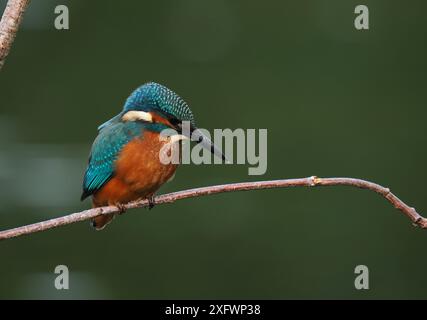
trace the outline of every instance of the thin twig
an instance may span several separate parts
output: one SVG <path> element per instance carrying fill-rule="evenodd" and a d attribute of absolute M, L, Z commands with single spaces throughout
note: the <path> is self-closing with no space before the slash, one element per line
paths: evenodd
<path fill-rule="evenodd" d="M 9 52 L 17 32 L 22 19 L 23 14 L 30 1 L 31 0 L 9 0 L 4 11 L 2 18 L 0 22 L 0 69 L 1 69 Z"/>
<path fill-rule="evenodd" d="M 389 189 L 368 181 L 351 178 L 320 178 L 313 176 L 306 178 L 292 179 L 252 182 L 248 182 L 211 186 L 181 191 L 157 196 L 154 201 L 156 205 L 168 203 L 172 203 L 178 200 L 195 197 L 227 192 L 263 189 L 295 187 L 336 186 L 349 186 L 356 187 L 373 191 L 379 194 L 389 201 L 393 206 L 403 212 L 412 222 L 416 226 L 427 229 L 427 219 L 418 214 L 415 209 L 407 205 L 392 193 Z M 0 232 L 0 240 L 7 239 L 42 231 L 73 223 L 90 219 L 102 214 L 118 213 L 120 209 L 114 206 L 95 208 L 45 221 Z M 145 207 L 149 206 L 148 200 L 142 200 L 125 205 L 126 209 Z"/>

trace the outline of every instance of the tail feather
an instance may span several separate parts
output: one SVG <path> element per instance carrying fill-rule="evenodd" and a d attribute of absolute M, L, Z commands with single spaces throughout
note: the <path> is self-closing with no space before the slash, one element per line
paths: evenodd
<path fill-rule="evenodd" d="M 98 231 L 103 230 L 107 224 L 108 224 L 114 219 L 115 215 L 113 214 L 103 214 L 92 219 L 91 222 L 91 226 L 95 228 Z"/>

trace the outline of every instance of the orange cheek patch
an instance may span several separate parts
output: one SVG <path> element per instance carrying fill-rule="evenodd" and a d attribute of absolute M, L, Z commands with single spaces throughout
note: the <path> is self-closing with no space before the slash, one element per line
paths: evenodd
<path fill-rule="evenodd" d="M 154 123 L 160 123 L 173 128 L 174 127 L 170 122 L 169 120 L 155 113 L 151 112 L 150 113 L 150 114 L 152 117 Z"/>

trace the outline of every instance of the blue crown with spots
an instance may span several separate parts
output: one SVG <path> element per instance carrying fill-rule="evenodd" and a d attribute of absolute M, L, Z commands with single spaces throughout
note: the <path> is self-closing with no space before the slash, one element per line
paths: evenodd
<path fill-rule="evenodd" d="M 126 101 L 124 106 L 123 111 L 138 110 L 149 112 L 150 111 L 159 111 L 167 116 L 171 116 L 180 121 L 190 121 L 191 124 L 195 126 L 195 122 L 193 114 L 185 101 L 173 91 L 162 85 L 152 82 L 143 85 L 133 91 Z"/>

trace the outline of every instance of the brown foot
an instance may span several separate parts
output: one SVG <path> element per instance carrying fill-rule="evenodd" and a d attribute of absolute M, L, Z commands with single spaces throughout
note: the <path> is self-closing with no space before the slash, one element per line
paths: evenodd
<path fill-rule="evenodd" d="M 119 204 L 121 203 L 117 204 L 116 205 L 116 206 L 119 210 L 118 214 L 121 215 L 126 212 L 127 209 L 126 208 L 124 204 Z"/>

